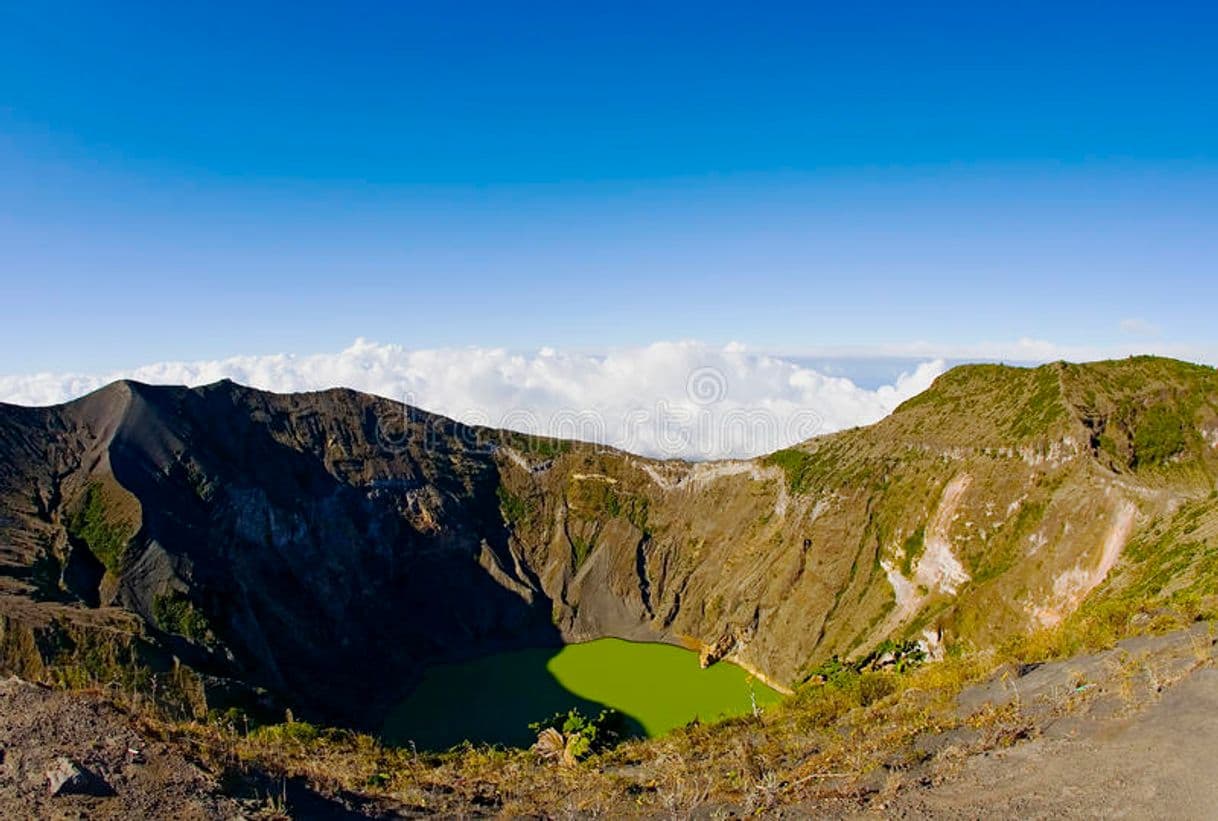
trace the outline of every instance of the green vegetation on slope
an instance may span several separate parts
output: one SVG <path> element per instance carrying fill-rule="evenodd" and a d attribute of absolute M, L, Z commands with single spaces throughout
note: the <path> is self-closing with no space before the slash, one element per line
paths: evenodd
<path fill-rule="evenodd" d="M 84 543 L 97 559 L 112 573 L 117 573 L 121 568 L 126 549 L 134 529 L 111 512 L 106 504 L 104 490 L 100 482 L 88 485 L 83 501 L 68 522 L 68 532 L 71 537 Z"/>
<path fill-rule="evenodd" d="M 809 452 L 796 448 L 788 448 L 772 453 L 763 459 L 767 465 L 778 467 L 784 472 L 789 490 L 794 494 L 804 493 L 814 486 L 819 475 L 826 467 L 824 456 L 818 452 Z"/>
<path fill-rule="evenodd" d="M 503 485 L 499 485 L 496 490 L 500 505 L 500 509 L 506 523 L 514 527 L 518 527 L 528 522 L 533 512 L 533 505 L 531 501 L 516 495 Z"/>
<path fill-rule="evenodd" d="M 954 368 L 938 378 L 928 390 L 902 403 L 893 414 L 905 417 L 910 429 L 932 440 L 952 434 L 972 434 L 967 440 L 954 436 L 958 443 L 979 446 L 1007 445 L 1054 436 L 1069 424 L 1069 416 L 1061 385 L 1062 363 L 1054 363 L 1034 368 L 1027 368 L 998 365 L 970 365 Z M 953 420 L 950 426 L 943 423 L 948 419 Z"/>
<path fill-rule="evenodd" d="M 157 627 L 166 632 L 185 637 L 197 643 L 203 643 L 208 639 L 209 627 L 207 620 L 186 596 L 176 591 L 171 593 L 155 596 L 153 603 L 153 615 Z"/>
<path fill-rule="evenodd" d="M 534 456 L 545 459 L 554 458 L 562 454 L 570 452 L 578 444 L 568 440 L 511 431 L 499 431 L 498 435 L 502 443 L 527 455 Z"/>
<path fill-rule="evenodd" d="M 1095 591 L 1082 609 L 1119 604 L 1126 609 L 1154 610 L 1160 608 L 1182 609 L 1203 614 L 1210 608 L 1218 609 L 1218 492 L 1182 505 L 1171 518 L 1161 522 L 1134 538 L 1124 551 L 1120 562 L 1103 585 Z"/>
<path fill-rule="evenodd" d="M 903 574 L 907 577 L 912 577 L 915 565 L 925 549 L 925 527 L 919 527 L 906 539 L 903 545 L 903 551 L 901 568 Z"/>
<path fill-rule="evenodd" d="M 1165 405 L 1155 405 L 1145 411 L 1138 420 L 1133 437 L 1135 465 L 1161 465 L 1184 450 L 1187 443 L 1188 420 L 1178 409 Z"/>
<path fill-rule="evenodd" d="M 578 570 L 595 549 L 596 543 L 596 538 L 595 534 L 586 537 L 576 534 L 570 535 L 572 569 Z"/>
<path fill-rule="evenodd" d="M 1172 464 L 1176 474 L 1195 469 L 1207 460 L 1206 449 L 1198 434 L 1199 426 L 1213 426 L 1218 418 L 1218 372 L 1209 367 L 1155 357 L 1133 357 L 1123 360 L 1064 366 L 1064 383 L 1067 394 L 1080 419 L 1091 432 L 1094 448 L 1116 469 L 1158 469 Z"/>
<path fill-rule="evenodd" d="M 619 712 L 609 708 L 601 710 L 599 714 L 591 717 L 583 715 L 578 708 L 573 708 L 564 713 L 558 713 L 546 720 L 529 724 L 529 730 L 541 739 L 550 730 L 557 731 L 558 739 L 563 742 L 562 757 L 576 761 L 585 759 L 590 755 L 600 753 L 611 749 L 624 738 L 629 731 L 627 723 Z M 550 758 L 558 758 L 558 750 L 550 750 Z"/>
<path fill-rule="evenodd" d="M 640 530 L 646 530 L 649 510 L 649 501 L 644 497 L 620 490 L 611 482 L 592 479 L 572 482 L 567 491 L 568 503 L 573 511 L 587 519 L 623 517 Z"/>
<path fill-rule="evenodd" d="M 1009 429 L 1010 435 L 1018 439 L 1022 439 L 1041 434 L 1051 429 L 1053 425 L 1066 418 L 1066 408 L 1063 400 L 1057 367 L 1048 366 L 1035 369 L 1032 373 L 1031 385 L 1025 387 L 1024 398 Z"/>
<path fill-rule="evenodd" d="M 610 520 L 623 519 L 638 531 L 640 539 L 649 536 L 650 503 L 646 496 L 620 488 L 616 479 L 598 473 L 585 475 L 581 479 L 573 476 L 566 485 L 564 493 L 568 516 L 565 527 L 571 548 L 571 568 L 577 571 L 595 550 L 603 532 Z M 594 462 L 584 462 L 588 470 L 598 470 L 599 466 Z"/>

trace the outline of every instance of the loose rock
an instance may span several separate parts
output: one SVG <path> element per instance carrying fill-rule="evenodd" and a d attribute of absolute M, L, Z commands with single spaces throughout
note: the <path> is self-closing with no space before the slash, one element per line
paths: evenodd
<path fill-rule="evenodd" d="M 49 792 L 52 796 L 77 795 L 95 795 L 107 793 L 105 782 L 67 757 L 58 757 L 46 772 Z"/>

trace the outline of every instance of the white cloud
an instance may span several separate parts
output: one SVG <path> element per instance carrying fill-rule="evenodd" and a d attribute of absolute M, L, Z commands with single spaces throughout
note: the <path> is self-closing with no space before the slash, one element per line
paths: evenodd
<path fill-rule="evenodd" d="M 818 434 L 877 421 L 903 401 L 925 389 L 946 367 L 941 359 L 929 358 L 890 383 L 871 391 L 780 357 L 753 352 L 736 342 L 719 348 L 695 342 L 664 342 L 595 356 L 546 348 L 525 355 L 496 348 L 411 349 L 359 340 L 342 352 L 311 355 L 244 356 L 215 361 L 156 363 L 128 371 L 97 375 L 47 373 L 0 378 L 0 400 L 45 406 L 77 397 L 121 377 L 152 383 L 199 385 L 225 378 L 263 389 L 288 392 L 343 386 L 396 399 L 467 422 L 597 441 L 647 455 L 700 459 L 759 455 Z"/>

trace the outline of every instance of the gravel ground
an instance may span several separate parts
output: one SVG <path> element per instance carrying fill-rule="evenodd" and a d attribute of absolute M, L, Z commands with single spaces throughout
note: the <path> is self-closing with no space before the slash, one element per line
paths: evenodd
<path fill-rule="evenodd" d="M 132 727 L 128 717 L 98 697 L 58 692 L 12 678 L 0 682 L 0 746 L 4 758 L 0 766 L 0 818 L 141 818 L 226 819 L 243 815 L 240 804 L 220 795 L 216 780 L 163 743 L 145 741 Z M 47 773 L 65 758 L 84 771 L 89 782 L 88 794 L 51 795 Z"/>
<path fill-rule="evenodd" d="M 935 751 L 925 765 L 905 773 L 892 773 L 888 796 L 881 787 L 864 813 L 899 818 L 1133 818 L 1218 819 L 1218 671 L 1215 667 L 1214 627 L 1203 623 L 1191 630 L 1122 642 L 1116 649 L 1024 670 L 1005 670 L 987 683 L 965 691 L 957 701 L 962 718 L 990 705 L 1016 704 L 1027 721 L 1027 739 L 1007 747 L 989 748 L 976 733 L 959 729 L 941 739 L 922 739 L 922 748 Z"/>

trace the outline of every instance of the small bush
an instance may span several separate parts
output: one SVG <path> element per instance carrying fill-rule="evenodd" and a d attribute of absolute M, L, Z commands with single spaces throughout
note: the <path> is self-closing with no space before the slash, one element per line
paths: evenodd
<path fill-rule="evenodd" d="M 859 700 L 860 706 L 867 706 L 876 702 L 897 691 L 898 687 L 896 676 L 886 673 L 867 673 L 860 676 L 858 682 Z"/>
<path fill-rule="evenodd" d="M 625 724 L 623 716 L 615 710 L 604 708 L 596 718 L 585 717 L 576 707 L 565 713 L 558 713 L 543 721 L 532 723 L 528 726 L 531 731 L 540 735 L 548 729 L 558 730 L 567 742 L 567 749 L 575 759 L 579 760 L 611 748 L 621 741 L 625 734 Z"/>

